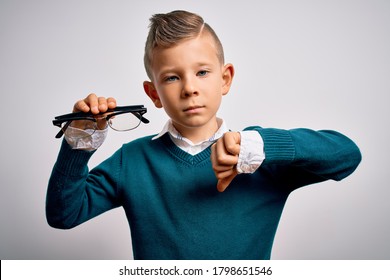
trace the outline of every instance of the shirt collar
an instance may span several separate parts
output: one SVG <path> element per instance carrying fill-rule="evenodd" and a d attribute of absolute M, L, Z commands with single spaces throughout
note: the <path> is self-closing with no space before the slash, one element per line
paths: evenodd
<path fill-rule="evenodd" d="M 223 119 L 217 118 L 217 120 L 219 128 L 215 134 L 208 139 L 203 140 L 199 143 L 195 143 L 195 144 L 190 140 L 182 136 L 175 128 L 172 123 L 171 119 L 168 120 L 160 133 L 152 138 L 152 140 L 155 140 L 163 136 L 164 134 L 169 133 L 169 134 L 173 140 L 174 139 L 176 143 L 178 141 L 191 146 L 194 146 L 202 144 L 206 142 L 213 142 L 223 136 L 223 134 L 227 132 L 228 130 L 225 122 Z"/>

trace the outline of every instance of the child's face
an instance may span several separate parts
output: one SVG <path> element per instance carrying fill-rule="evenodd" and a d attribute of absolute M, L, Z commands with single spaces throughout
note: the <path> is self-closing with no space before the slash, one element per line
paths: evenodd
<path fill-rule="evenodd" d="M 147 94 L 158 108 L 163 107 L 177 129 L 185 136 L 185 133 L 192 129 L 197 128 L 207 129 L 214 133 L 216 128 L 216 114 L 221 102 L 222 96 L 228 93 L 234 72 L 231 64 L 221 66 L 214 43 L 210 36 L 206 34 L 195 38 L 186 40 L 173 47 L 167 48 L 158 48 L 154 50 L 152 68 L 153 82 L 145 82 L 144 87 Z"/>

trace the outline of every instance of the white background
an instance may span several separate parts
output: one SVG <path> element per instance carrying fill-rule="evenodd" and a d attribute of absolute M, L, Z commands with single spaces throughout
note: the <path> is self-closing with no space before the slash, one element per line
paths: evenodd
<path fill-rule="evenodd" d="M 228 96 L 224 97 L 220 114 L 234 131 L 250 125 L 284 128 L 307 127 L 315 129 L 335 129 L 352 138 L 362 150 L 363 161 L 354 174 L 340 182 L 328 182 L 303 188 L 293 193 L 288 200 L 274 243 L 272 259 L 390 259 L 390 214 L 388 173 L 390 105 L 390 2 L 385 0 L 291 1 L 188 1 L 116 0 L 108 1 L 0 0 L 0 88 L 1 96 L 0 259 L 131 259 L 132 255 L 129 229 L 123 210 L 119 209 L 106 213 L 74 229 L 65 231 L 50 228 L 46 223 L 44 210 L 47 182 L 61 142 L 53 137 L 58 130 L 50 124 L 54 116 L 70 112 L 75 101 L 94 91 L 98 95 L 117 97 L 119 105 L 144 104 L 148 109 L 147 116 L 152 122 L 128 133 L 111 132 L 104 146 L 95 154 L 90 163 L 91 168 L 113 153 L 123 143 L 141 136 L 158 133 L 166 120 L 164 112 L 156 109 L 143 92 L 142 82 L 147 78 L 143 67 L 143 51 L 150 15 L 182 8 L 198 13 L 215 29 L 225 48 L 226 61 L 235 64 L 236 74 L 234 84 Z"/>

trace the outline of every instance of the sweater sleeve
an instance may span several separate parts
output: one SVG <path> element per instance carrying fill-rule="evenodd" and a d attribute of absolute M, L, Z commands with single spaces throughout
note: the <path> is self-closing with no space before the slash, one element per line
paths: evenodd
<path fill-rule="evenodd" d="M 269 172 L 273 177 L 284 185 L 290 187 L 290 191 L 305 185 L 316 183 L 330 179 L 338 181 L 343 179 L 352 173 L 357 167 L 361 160 L 361 154 L 359 149 L 353 141 L 344 135 L 336 131 L 326 130 L 316 131 L 302 128 L 289 130 L 285 130 L 272 128 L 251 127 L 246 130 L 256 130 L 262 137 L 264 142 L 265 160 L 261 167 Z"/>
<path fill-rule="evenodd" d="M 49 225 L 56 228 L 67 229 L 74 227 L 106 211 L 119 206 L 117 195 L 115 176 L 119 173 L 120 153 L 118 152 L 90 172 L 87 165 L 90 158 L 94 152 L 72 149 L 66 141 L 63 141 L 57 160 L 54 166 L 49 180 L 46 198 L 46 217 Z"/>

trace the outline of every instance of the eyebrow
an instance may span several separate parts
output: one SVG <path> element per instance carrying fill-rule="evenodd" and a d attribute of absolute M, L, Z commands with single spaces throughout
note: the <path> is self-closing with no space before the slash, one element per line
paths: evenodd
<path fill-rule="evenodd" d="M 161 74 L 163 74 L 171 72 L 180 72 L 180 68 L 182 67 L 164 67 L 162 71 L 159 72 L 159 76 L 161 76 Z M 196 67 L 206 67 L 211 68 L 213 66 L 212 63 L 208 63 L 200 62 L 193 65 Z"/>

